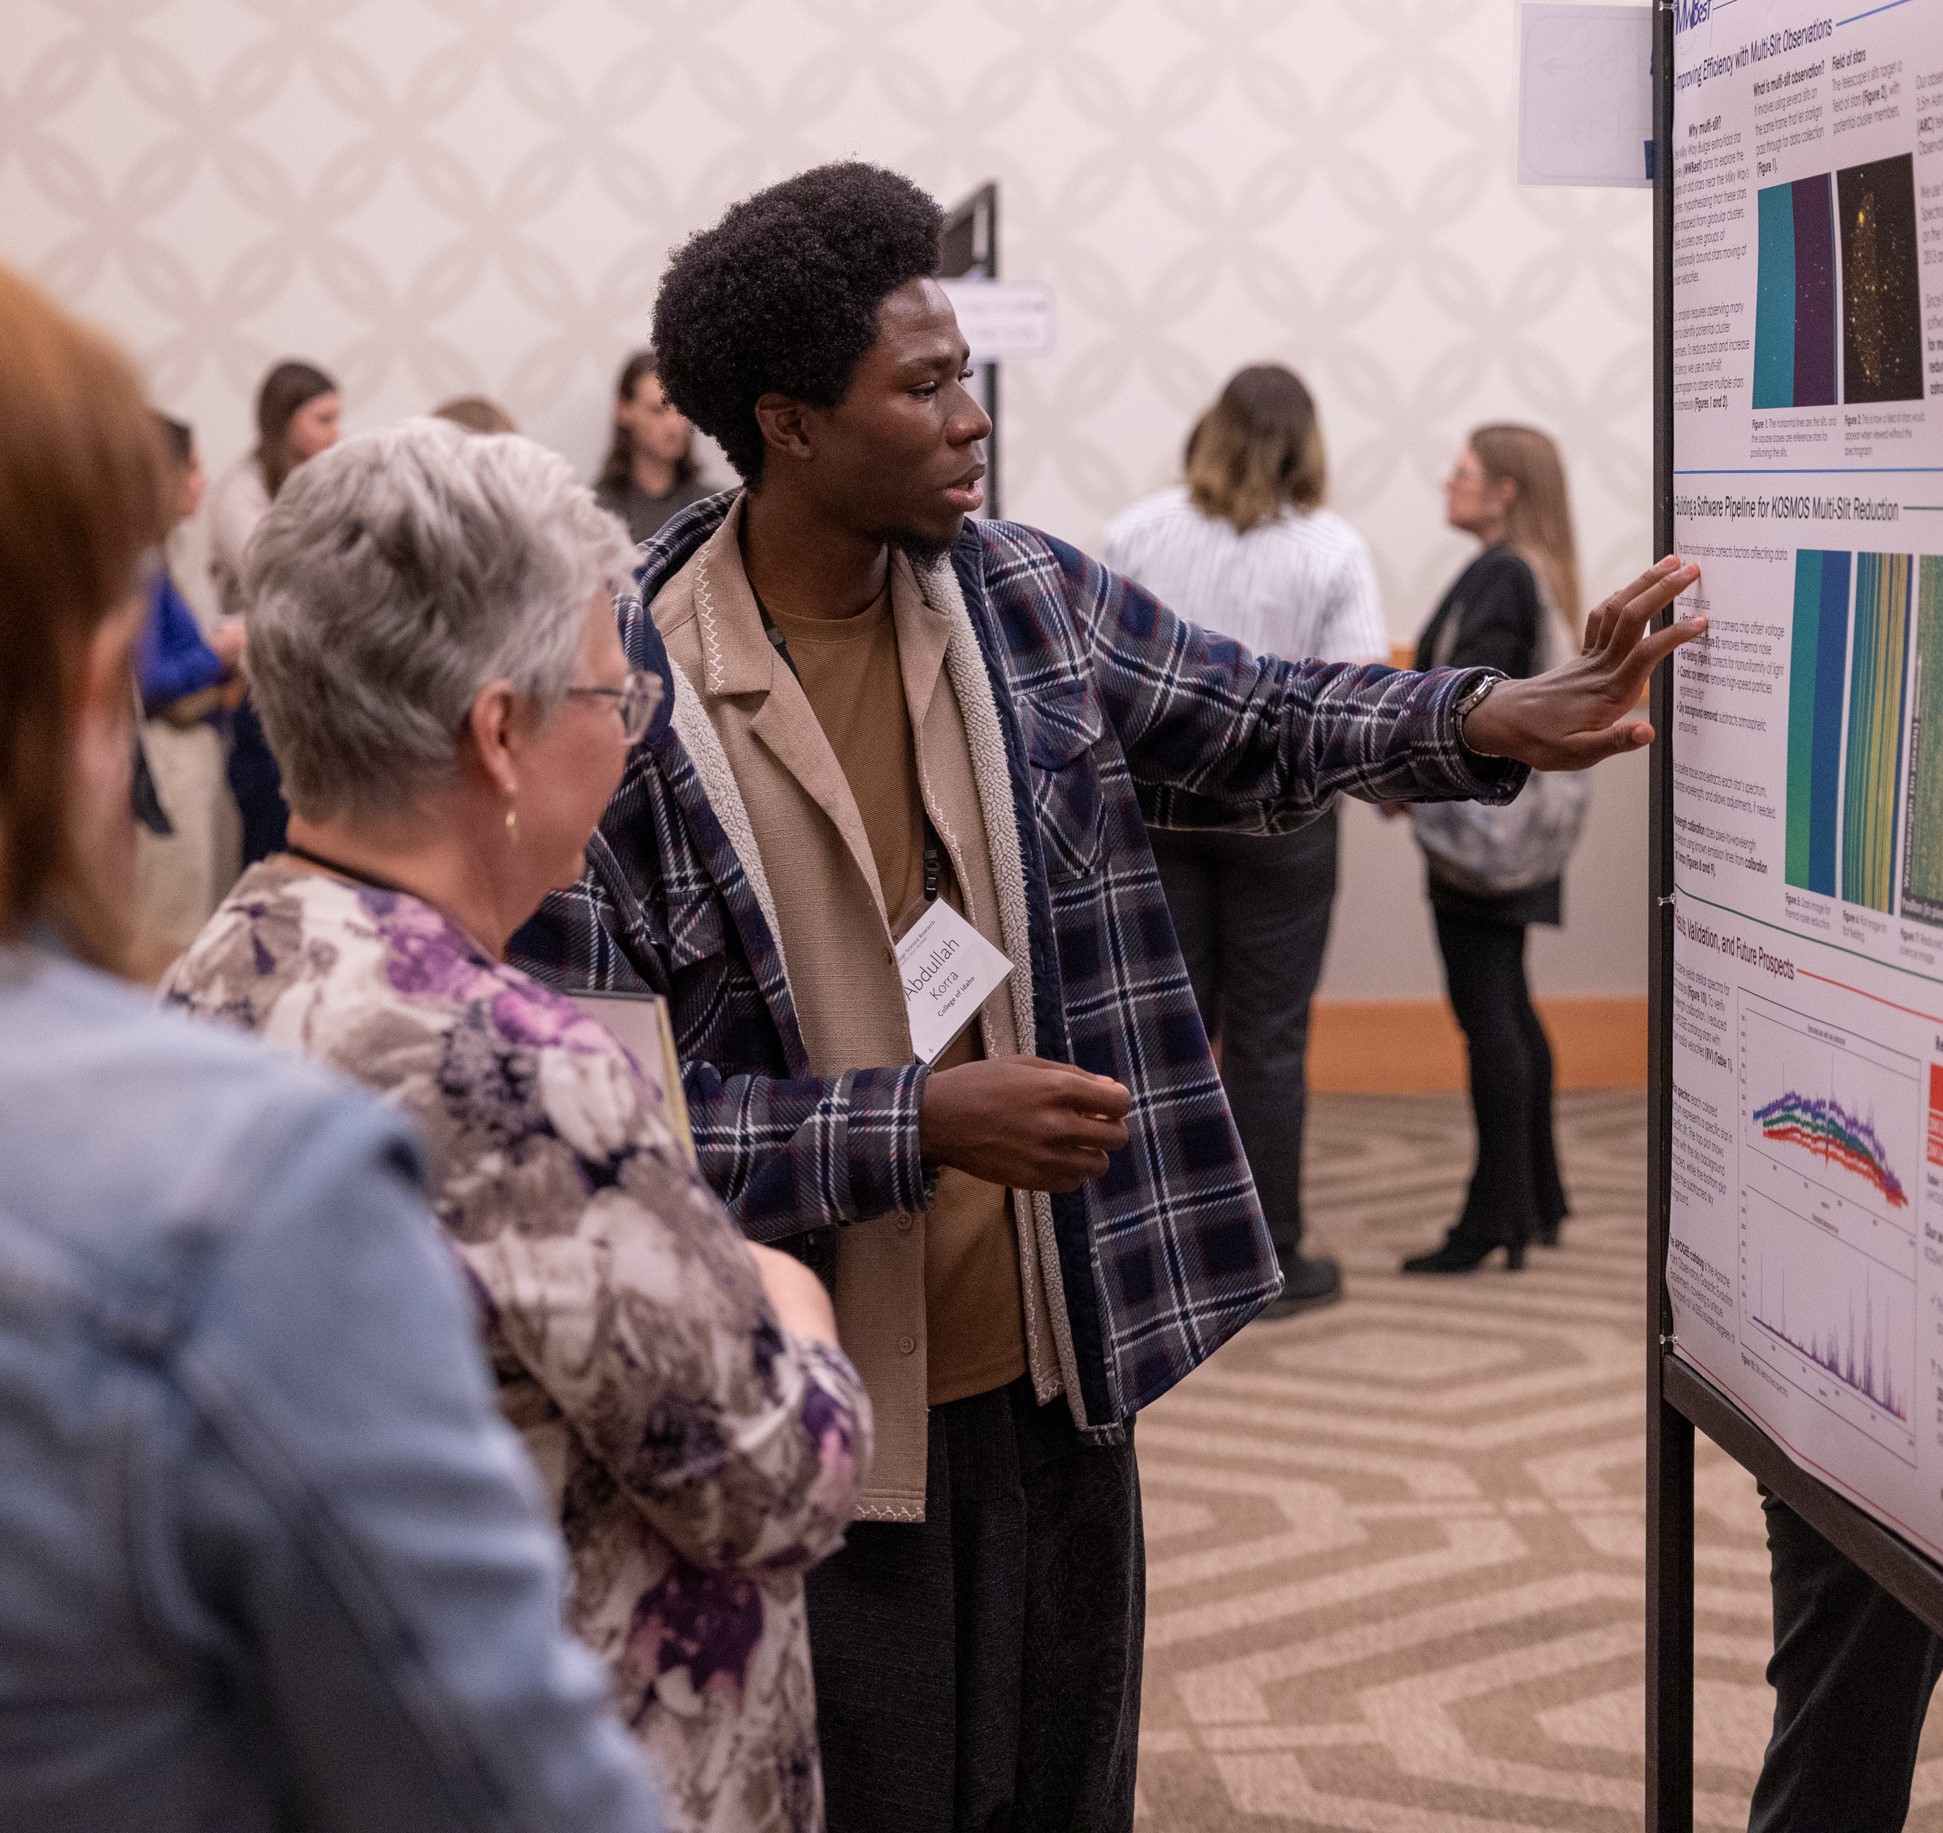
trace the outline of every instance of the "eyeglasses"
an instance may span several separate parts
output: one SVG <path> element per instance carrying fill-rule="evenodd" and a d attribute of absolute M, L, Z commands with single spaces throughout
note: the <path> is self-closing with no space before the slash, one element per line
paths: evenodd
<path fill-rule="evenodd" d="M 620 687 L 588 686 L 569 686 L 566 695 L 610 699 L 615 703 L 627 742 L 631 745 L 639 742 L 648 730 L 660 701 L 662 684 L 656 674 L 632 670 Z"/>

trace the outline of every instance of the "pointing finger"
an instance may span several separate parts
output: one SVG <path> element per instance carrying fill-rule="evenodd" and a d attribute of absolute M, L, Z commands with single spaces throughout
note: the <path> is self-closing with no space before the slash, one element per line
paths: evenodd
<path fill-rule="evenodd" d="M 1625 657 L 1617 672 L 1617 677 L 1629 702 L 1638 697 L 1655 668 L 1677 648 L 1704 634 L 1707 627 L 1705 618 L 1676 620 L 1660 629 L 1648 632 Z"/>
<path fill-rule="evenodd" d="M 1622 606 L 1607 624 L 1604 647 L 1609 652 L 1630 650 L 1638 641 L 1647 624 L 1699 579 L 1699 568 L 1687 564 L 1661 574 Z"/>
<path fill-rule="evenodd" d="M 1704 634 L 1708 626 L 1705 616 L 1674 621 L 1662 629 L 1651 632 L 1639 645 L 1638 654 L 1643 658 L 1650 658 L 1647 663 L 1648 671 L 1676 649 Z"/>
<path fill-rule="evenodd" d="M 1606 653 L 1629 650 L 1646 624 L 1699 576 L 1696 569 L 1663 562 L 1631 587 L 1609 599 L 1602 608 L 1600 649 Z"/>
<path fill-rule="evenodd" d="M 1596 607 L 1589 620 L 1584 648 L 1589 652 L 1600 646 L 1613 630 L 1623 609 L 1664 580 L 1670 569 L 1677 569 L 1678 563 L 1674 556 L 1668 556 L 1659 561 L 1629 584 L 1612 593 Z"/>

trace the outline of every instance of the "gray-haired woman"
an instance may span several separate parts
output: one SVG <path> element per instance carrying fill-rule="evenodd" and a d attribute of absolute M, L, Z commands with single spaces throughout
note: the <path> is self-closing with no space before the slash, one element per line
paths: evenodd
<path fill-rule="evenodd" d="M 293 805 L 288 850 L 249 871 L 169 978 L 175 1003 L 325 1059 L 385 1092 L 418 1121 L 436 1153 L 439 1212 L 475 1284 L 507 1414 L 522 1430 L 557 1505 L 574 1566 L 569 1623 L 610 1665 L 622 1707 L 660 1771 L 671 1827 L 810 1830 L 823 1822 L 801 1572 L 840 1544 L 867 1451 L 868 1405 L 817 1280 L 796 1260 L 747 1244 L 677 1147 L 657 1077 L 569 1001 L 504 964 L 506 941 L 550 889 L 576 880 L 590 834 L 655 711 L 659 682 L 628 672 L 609 597 L 632 565 L 625 534 L 556 456 L 517 436 L 470 437 L 444 422 L 420 421 L 336 447 L 293 476 L 251 546 L 249 675 Z"/>

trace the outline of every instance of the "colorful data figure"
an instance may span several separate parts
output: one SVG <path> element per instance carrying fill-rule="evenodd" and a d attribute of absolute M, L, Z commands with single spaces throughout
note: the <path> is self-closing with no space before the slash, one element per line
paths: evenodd
<path fill-rule="evenodd" d="M 1808 1219 L 1750 1189 L 1743 1192 L 1741 1343 L 1787 1380 L 1907 1463 L 1914 1461 L 1914 1435 L 1916 1290 L 1913 1280 L 1861 1254 Z"/>
<path fill-rule="evenodd" d="M 1921 1067 L 1917 1060 L 1775 1002 L 1742 992 L 1740 1067 L 1743 1108 L 1743 1184 L 1760 1183 L 1774 1199 L 1849 1235 L 1854 1244 L 1913 1275 L 1916 1225 L 1913 1206 L 1921 1147 Z"/>
<path fill-rule="evenodd" d="M 1758 253 L 1756 325 L 1752 407 L 1762 409 L 1831 405 L 1836 402 L 1836 321 L 1835 229 L 1830 174 L 1765 188 L 1758 193 Z"/>
<path fill-rule="evenodd" d="M 1913 711 L 1908 744 L 1907 784 L 1904 799 L 1905 828 L 1901 915 L 1927 923 L 1943 926 L 1943 559 L 1927 556 L 1919 560 L 1915 652 L 1909 694 Z"/>
<path fill-rule="evenodd" d="M 1830 896 L 1835 894 L 1842 752 L 1841 741 L 1852 556 L 1846 552 L 1798 551 L 1791 631 L 1787 771 L 1785 877 L 1788 885 Z"/>
<path fill-rule="evenodd" d="M 1837 176 L 1841 232 L 1843 316 L 1844 401 L 1853 404 L 1922 399 L 1924 394 L 1916 209 L 1911 155 L 1905 154 L 1840 171 Z"/>
<path fill-rule="evenodd" d="M 1885 913 L 1892 912 L 1902 751 L 1911 557 L 1863 553 L 1857 557 L 1853 652 L 1851 660 L 1842 842 L 1842 895 L 1845 901 Z"/>
<path fill-rule="evenodd" d="M 1839 1098 L 1804 1094 L 1789 1088 L 1756 1108 L 1751 1118 L 1764 1140 L 1773 1144 L 1792 1146 L 1872 1186 L 1887 1206 L 1906 1210 L 1909 1196 L 1870 1117 L 1847 1110 Z"/>

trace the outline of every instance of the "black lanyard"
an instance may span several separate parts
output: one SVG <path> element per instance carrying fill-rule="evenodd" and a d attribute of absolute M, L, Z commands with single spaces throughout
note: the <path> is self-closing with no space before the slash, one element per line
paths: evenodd
<path fill-rule="evenodd" d="M 943 851 L 927 809 L 922 818 L 923 882 L 923 901 L 927 907 L 938 898 L 942 883 Z M 751 586 L 767 639 L 800 684 L 801 676 L 784 636 L 761 599 Z"/>
<path fill-rule="evenodd" d="M 421 903 L 427 901 L 419 895 L 396 883 L 310 851 L 286 840 L 280 851 L 344 878 L 377 890 L 396 895 L 410 897 Z"/>
<path fill-rule="evenodd" d="M 279 850 L 285 854 L 348 880 L 391 895 L 409 898 L 435 912 L 462 937 L 481 958 L 490 961 L 501 959 L 482 944 L 472 932 L 445 910 L 420 893 L 389 880 L 311 851 L 287 840 Z"/>

